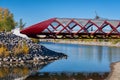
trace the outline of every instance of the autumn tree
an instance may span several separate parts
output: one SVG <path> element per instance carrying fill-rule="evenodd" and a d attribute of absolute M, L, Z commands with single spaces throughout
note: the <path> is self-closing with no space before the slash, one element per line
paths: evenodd
<path fill-rule="evenodd" d="M 14 19 L 14 17 L 12 13 L 7 9 L 3 8 L 0 8 L 0 31 L 5 31 L 3 30 L 7 31 L 11 31 L 11 29 L 14 29 L 17 24 Z"/>

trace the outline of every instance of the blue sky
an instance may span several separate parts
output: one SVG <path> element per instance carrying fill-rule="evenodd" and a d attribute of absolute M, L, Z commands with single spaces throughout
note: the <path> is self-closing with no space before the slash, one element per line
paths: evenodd
<path fill-rule="evenodd" d="M 119 19 L 120 21 L 120 0 L 0 0 L 0 7 L 7 8 L 14 14 L 14 17 L 16 21 L 20 21 L 19 20 L 21 17 L 26 24 L 26 27 L 37 23 L 41 21 L 46 20 L 50 18 L 58 17 L 63 18 L 94 18 L 95 16 L 95 10 L 99 16 L 103 18 L 114 19 Z"/>

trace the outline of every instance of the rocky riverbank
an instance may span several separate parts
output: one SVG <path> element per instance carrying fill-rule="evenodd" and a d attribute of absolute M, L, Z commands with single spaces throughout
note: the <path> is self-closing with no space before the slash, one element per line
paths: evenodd
<path fill-rule="evenodd" d="M 58 53 L 48 49 L 45 47 L 37 43 L 34 43 L 32 40 L 20 37 L 21 36 L 17 36 L 13 34 L 10 32 L 0 32 L 0 47 L 4 46 L 7 49 L 3 51 L 5 52 L 1 51 L 0 56 L 0 61 L 1 65 L 3 63 L 14 63 L 18 62 L 17 63 L 21 62 L 24 63 L 36 61 L 46 61 L 55 60 L 63 58 L 65 58 L 68 56 L 62 53 Z M 24 48 L 24 43 L 26 46 L 27 44 L 28 50 L 29 48 L 28 53 L 19 52 L 19 50 L 21 47 L 20 48 L 17 46 L 23 46 Z M 13 54 L 15 53 L 16 47 L 19 48 L 18 50 L 16 51 L 20 53 Z M 2 51 L 5 48 L 1 48 Z"/>

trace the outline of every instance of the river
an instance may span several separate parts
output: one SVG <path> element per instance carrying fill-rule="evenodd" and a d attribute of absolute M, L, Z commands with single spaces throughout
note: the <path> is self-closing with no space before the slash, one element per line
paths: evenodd
<path fill-rule="evenodd" d="M 67 55 L 68 55 L 67 59 L 62 59 L 54 61 L 37 63 L 38 62 L 35 62 L 31 64 L 3 64 L 5 65 L 0 64 L 0 80 L 106 80 L 110 72 L 110 67 L 111 63 L 115 62 L 120 61 L 120 48 L 116 47 L 100 46 L 91 46 L 85 45 L 69 44 L 65 44 L 46 42 L 40 42 L 40 44 L 54 51 L 63 53 Z"/>
<path fill-rule="evenodd" d="M 64 75 L 68 75 L 68 74 L 72 76 L 76 76 L 74 75 L 73 74 L 73 73 L 77 75 L 80 74 L 80 76 L 88 76 L 86 77 L 88 78 L 83 80 L 88 80 L 89 78 L 93 78 L 93 80 L 96 80 L 92 77 L 95 75 L 93 74 L 98 75 L 96 79 L 99 80 L 105 79 L 108 75 L 110 71 L 110 65 L 113 61 L 114 62 L 120 61 L 120 48 L 115 47 L 99 46 L 91 46 L 85 45 L 69 44 L 52 43 L 50 42 L 42 42 L 39 44 L 43 45 L 49 49 L 59 52 L 60 52 L 64 53 L 68 55 L 68 58 L 66 59 L 58 60 L 44 67 L 43 69 L 39 70 L 39 73 L 48 73 L 49 75 L 53 73 L 59 74 L 64 73 Z M 79 80 L 78 77 L 76 78 Z M 75 78 L 77 77 L 72 77 Z M 65 80 L 67 80 L 66 78 Z"/>

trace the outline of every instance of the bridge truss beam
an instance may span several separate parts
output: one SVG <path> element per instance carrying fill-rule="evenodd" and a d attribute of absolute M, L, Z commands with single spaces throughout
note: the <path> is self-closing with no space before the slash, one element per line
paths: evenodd
<path fill-rule="evenodd" d="M 54 19 L 50 19 L 34 25 L 29 27 L 28 28 L 21 31 L 21 33 L 25 34 L 31 37 L 34 37 L 44 39 L 62 39 L 66 38 L 71 39 L 119 39 L 120 37 L 120 21 L 118 20 L 109 20 L 105 19 L 107 20 L 99 19 L 81 19 L 71 18 L 73 19 L 69 18 L 52 18 Z"/>

